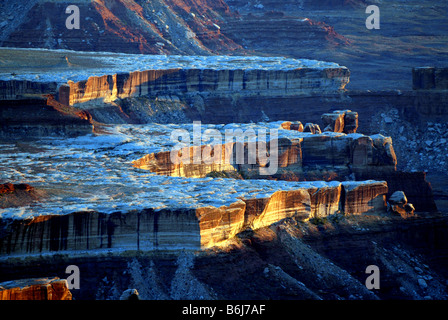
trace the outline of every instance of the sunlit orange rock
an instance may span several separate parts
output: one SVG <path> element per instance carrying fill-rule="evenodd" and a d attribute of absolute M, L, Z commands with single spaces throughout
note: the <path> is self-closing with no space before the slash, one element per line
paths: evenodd
<path fill-rule="evenodd" d="M 37 278 L 16 280 L 0 283 L 0 300 L 72 300 L 72 295 L 68 287 L 67 280 L 56 278 Z"/>

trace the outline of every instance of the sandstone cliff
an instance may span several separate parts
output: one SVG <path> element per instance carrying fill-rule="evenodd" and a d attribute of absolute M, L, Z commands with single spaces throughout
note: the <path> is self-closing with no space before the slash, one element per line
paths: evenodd
<path fill-rule="evenodd" d="M 28 138 L 59 135 L 66 136 L 74 136 L 88 134 L 93 132 L 94 126 L 91 118 L 88 113 L 73 109 L 74 108 L 59 106 L 43 98 L 34 98 L 35 99 L 0 100 L 0 136 L 4 138 L 15 139 L 26 137 Z"/>
<path fill-rule="evenodd" d="M 0 185 L 0 209 L 12 207 L 21 207 L 32 204 L 40 200 L 45 197 L 45 193 L 39 190 L 35 190 L 35 188 L 27 184 L 17 184 L 5 183 Z"/>
<path fill-rule="evenodd" d="M 292 136 L 279 137 L 277 141 L 278 149 L 278 170 L 272 174 L 273 178 L 291 172 L 304 179 L 307 177 L 307 172 L 319 170 L 331 170 L 341 177 L 349 176 L 352 172 L 367 177 L 369 172 L 381 172 L 385 175 L 396 170 L 397 161 L 390 138 L 379 135 L 372 136 L 330 133 L 317 134 L 303 133 L 298 131 Z M 215 171 L 238 171 L 246 177 L 259 177 L 260 163 L 249 165 L 247 156 L 249 147 L 247 143 L 243 145 L 237 142 L 233 142 L 213 148 L 221 149 L 221 155 L 214 156 L 216 161 L 211 162 L 206 159 L 199 159 L 200 163 L 194 163 L 193 157 L 199 153 L 203 155 L 205 146 L 184 148 L 181 152 L 190 155 L 189 159 L 184 158 L 180 163 L 173 163 L 170 157 L 171 151 L 149 154 L 142 158 L 133 162 L 135 167 L 142 168 L 161 175 L 192 177 L 204 177 L 208 174 Z M 238 149 L 244 149 L 245 163 L 238 163 L 235 159 Z M 257 154 L 261 144 L 257 143 Z"/>
<path fill-rule="evenodd" d="M 72 295 L 68 288 L 67 280 L 62 280 L 56 277 L 57 278 L 42 278 L 28 279 L 14 280 L 0 283 L 0 300 L 72 300 Z"/>
<path fill-rule="evenodd" d="M 69 104 L 74 105 L 98 99 L 108 102 L 129 97 L 148 96 L 156 97 L 157 95 L 166 93 L 183 96 L 188 98 L 198 94 L 203 94 L 217 96 L 226 96 L 234 94 L 240 94 L 248 97 L 261 94 L 270 96 L 309 95 L 320 93 L 334 93 L 344 88 L 349 79 L 349 71 L 343 67 L 337 68 L 316 69 L 307 67 L 295 70 L 243 70 L 183 69 L 152 70 L 98 77 L 90 77 L 88 80 L 74 83 L 69 81 Z"/>

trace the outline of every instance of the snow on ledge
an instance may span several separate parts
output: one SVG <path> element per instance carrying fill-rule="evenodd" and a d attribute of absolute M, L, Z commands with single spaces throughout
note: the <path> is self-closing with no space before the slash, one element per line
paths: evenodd
<path fill-rule="evenodd" d="M 92 76 L 99 76 L 138 71 L 174 69 L 201 69 L 224 70 L 281 70 L 285 71 L 306 68 L 316 69 L 339 68 L 347 69 L 337 63 L 305 59 L 296 59 L 281 57 L 239 56 L 192 56 L 170 55 L 154 55 L 132 54 L 105 52 L 88 52 L 68 50 L 59 50 L 24 48 L 8 48 L 2 47 L 0 51 L 0 56 L 6 57 L 5 67 L 0 68 L 0 80 L 25 80 L 39 82 L 50 82 L 65 83 L 70 80 L 75 82 L 85 80 Z M 36 60 L 54 60 L 55 64 L 47 68 L 21 67 L 21 57 L 33 55 Z M 83 59 L 83 66 L 70 65 L 70 59 Z"/>

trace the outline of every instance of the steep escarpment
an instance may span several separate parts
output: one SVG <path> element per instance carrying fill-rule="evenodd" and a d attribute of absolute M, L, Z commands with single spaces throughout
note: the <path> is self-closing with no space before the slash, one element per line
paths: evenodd
<path fill-rule="evenodd" d="M 388 190 L 386 182 L 367 181 L 361 182 L 339 183 L 335 182 L 329 183 L 320 182 L 299 184 L 289 190 L 279 190 L 271 194 L 253 197 L 246 196 L 237 201 L 220 207 L 211 205 L 194 208 L 187 208 L 155 210 L 150 208 L 141 211 L 135 210 L 106 214 L 98 212 L 79 212 L 63 215 L 45 215 L 27 219 L 1 219 L 0 253 L 7 255 L 27 255 L 74 251 L 101 252 L 112 250 L 117 252 L 133 250 L 149 251 L 158 250 L 199 250 L 215 246 L 223 241 L 231 239 L 243 231 L 259 229 L 289 218 L 305 221 L 311 218 L 321 218 L 345 211 L 350 215 L 358 215 L 374 213 L 378 214 L 385 213 L 386 209 L 385 195 Z"/>
<path fill-rule="evenodd" d="M 276 140 L 270 140 L 269 145 L 278 145 L 278 169 L 270 175 L 274 178 L 292 170 L 298 177 L 302 174 L 306 178 L 306 172 L 314 170 L 333 170 L 337 176 L 345 177 L 353 173 L 367 176 L 373 171 L 377 172 L 381 171 L 385 175 L 390 172 L 394 172 L 396 168 L 396 159 L 393 149 L 391 140 L 386 137 L 379 135 L 371 136 L 322 133 L 316 135 L 297 132 L 296 137 L 280 137 Z M 189 177 L 204 177 L 214 171 L 237 171 L 247 177 L 260 177 L 260 168 L 265 166 L 258 157 L 257 163 L 249 164 L 247 156 L 251 151 L 256 155 L 262 154 L 259 148 L 268 149 L 265 143 L 252 143 L 231 142 L 224 145 L 214 145 L 212 149 L 220 154 L 213 154 L 213 162 L 206 159 L 194 159 L 195 155 L 209 154 L 211 152 L 205 150 L 206 146 L 188 147 L 179 150 L 184 156 L 181 161 L 174 163 L 172 159 L 172 151 L 164 151 L 160 153 L 150 154 L 134 162 L 134 166 L 146 169 L 158 174 Z M 244 163 L 238 163 L 236 156 L 240 152 L 246 155 Z M 256 145 L 254 153 L 251 149 Z"/>
<path fill-rule="evenodd" d="M 38 190 L 31 186 L 27 184 L 19 184 L 5 183 L 0 185 L 0 209 L 3 209 L 13 207 L 20 207 L 32 204 L 40 200 L 45 197 L 45 192 Z"/>
<path fill-rule="evenodd" d="M 181 95 L 187 98 L 197 95 L 205 94 L 217 97 L 237 94 L 250 97 L 261 94 L 273 96 L 288 95 L 310 95 L 319 93 L 334 93 L 344 88 L 349 79 L 349 71 L 343 67 L 325 68 L 302 67 L 294 70 L 243 70 L 236 68 L 231 70 L 195 69 L 178 69 L 152 70 L 98 77 L 91 77 L 85 81 L 73 83 L 69 82 L 69 105 L 75 105 L 97 99 L 101 99 L 106 102 L 129 97 L 148 96 L 154 97 L 161 94 L 168 94 Z"/>
<path fill-rule="evenodd" d="M 2 46 L 10 47 L 60 49 L 67 49 L 83 51 L 98 51 L 157 54 L 209 54 L 219 52 L 230 52 L 243 49 L 219 31 L 219 26 L 222 20 L 235 14 L 230 12 L 225 2 L 209 1 L 164 1 L 160 0 L 148 2 L 139 0 L 125 1 L 77 1 L 73 2 L 57 1 L 35 1 L 23 6 L 22 10 L 16 10 L 14 5 L 4 4 L 2 10 L 5 14 L 4 18 L 10 20 L 10 26 L 3 26 Z M 80 13 L 80 29 L 67 29 L 65 23 L 67 18 L 66 9 L 70 5 L 78 6 Z"/>
<path fill-rule="evenodd" d="M 257 134 L 252 125 L 242 126 L 235 131 L 232 127 L 208 126 L 209 130 L 216 130 L 223 137 L 225 132 L 241 132 L 238 136 L 232 135 L 225 138 L 225 143 L 194 145 L 188 144 L 184 147 L 178 147 L 169 151 L 159 151 L 148 154 L 132 162 L 135 167 L 147 170 L 156 174 L 177 177 L 201 178 L 210 176 L 218 178 L 221 171 L 224 175 L 232 173 L 245 179 L 267 179 L 293 181 L 312 181 L 318 180 L 333 181 L 356 180 L 360 181 L 372 179 L 388 182 L 389 189 L 388 196 L 397 191 L 404 191 L 419 211 L 437 211 L 433 197 L 431 184 L 427 181 L 425 172 L 408 172 L 397 169 L 397 159 L 391 138 L 378 134 L 369 136 L 358 133 L 343 133 L 357 131 L 358 115 L 350 110 L 336 111 L 322 115 L 322 120 L 326 131 L 322 132 L 317 124 L 308 123 L 304 126 L 300 121 L 273 123 L 265 128 L 271 131 L 267 141 L 261 139 L 261 134 L 255 142 L 244 141 Z M 264 158 L 263 153 L 271 150 L 270 158 Z M 319 129 L 314 133 L 309 131 L 314 127 Z M 279 133 L 272 135 L 274 129 Z"/>
<path fill-rule="evenodd" d="M 56 278 L 23 279 L 4 282 L 0 283 L 0 300 L 72 300 L 72 295 L 68 287 L 67 280 Z"/>
<path fill-rule="evenodd" d="M 142 300 L 186 299 L 190 300 L 213 299 L 264 299 L 301 300 L 305 299 L 342 300 L 397 299 L 421 300 L 426 299 L 445 300 L 447 296 L 445 283 L 446 277 L 446 232 L 447 222 L 446 217 L 423 217 L 404 220 L 398 217 L 374 216 L 338 216 L 338 219 L 328 219 L 317 224 L 289 219 L 268 227 L 240 234 L 226 245 L 199 252 L 151 252 L 117 255 L 108 254 L 82 257 L 71 255 L 46 256 L 22 258 L 10 258 L 10 263 L 3 267 L 0 281 L 24 278 L 38 278 L 50 274 L 66 279 L 65 268 L 74 263 L 81 271 L 80 289 L 71 290 L 74 300 L 119 300 L 124 291 L 130 288 L 136 289 Z M 380 268 L 380 290 L 367 290 L 365 283 L 368 276 L 365 272 L 366 267 L 373 264 Z M 38 262 L 41 268 L 35 267 Z"/>
<path fill-rule="evenodd" d="M 60 104 L 74 106 L 99 117 L 93 120 L 109 123 L 146 123 L 161 117 L 167 108 L 175 111 L 185 121 L 202 119 L 206 122 L 231 123 L 234 119 L 240 122 L 258 121 L 264 113 L 268 117 L 279 118 L 280 114 L 272 115 L 280 104 L 280 113 L 285 109 L 295 110 L 291 106 L 302 99 L 324 95 L 339 97 L 349 80 L 350 72 L 347 68 L 330 62 L 302 59 L 290 59 L 282 57 L 230 56 L 181 56 L 137 55 L 47 50 L 1 49 L 0 54 L 5 60 L 5 68 L 1 76 L 0 97 L 4 100 L 20 99 L 24 100 L 41 95 L 53 95 Z M 42 66 L 36 65 L 36 60 L 42 59 L 47 62 Z"/>

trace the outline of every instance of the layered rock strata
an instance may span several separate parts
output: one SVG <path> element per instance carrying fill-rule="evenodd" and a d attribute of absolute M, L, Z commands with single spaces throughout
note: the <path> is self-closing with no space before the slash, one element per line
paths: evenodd
<path fill-rule="evenodd" d="M 172 56 L 79 52 L 56 50 L 1 49 L 0 54 L 5 57 L 4 71 L 0 76 L 0 99 L 5 100 L 22 99 L 22 104 L 31 103 L 25 101 L 37 96 L 50 94 L 55 96 L 58 102 L 66 106 L 75 106 L 80 109 L 89 111 L 97 121 L 108 123 L 127 123 L 172 122 L 172 111 L 178 113 L 181 119 L 173 122 L 186 122 L 203 118 L 206 123 L 213 118 L 212 122 L 229 123 L 229 116 L 240 118 L 246 110 L 246 104 L 250 104 L 251 115 L 250 120 L 256 121 L 264 115 L 264 121 L 272 116 L 272 111 L 277 107 L 270 101 L 279 99 L 278 103 L 292 105 L 285 100 L 297 101 L 300 97 L 320 96 L 325 95 L 339 96 L 349 81 L 350 72 L 347 68 L 334 63 L 303 59 L 290 59 L 282 57 L 230 56 Z M 43 68 L 31 61 L 47 61 L 49 68 Z M 165 97 L 174 97 L 172 102 L 167 105 L 159 103 Z M 254 115 L 253 106 L 260 103 L 264 105 Z M 225 121 L 219 120 L 224 113 Z M 39 70 L 38 74 L 31 70 Z"/>
<path fill-rule="evenodd" d="M 368 172 L 381 172 L 385 174 L 395 171 L 397 162 L 391 139 L 380 135 L 367 136 L 359 134 L 350 134 L 324 133 L 320 134 L 304 133 L 294 130 L 294 135 L 280 137 L 275 141 L 278 147 L 277 171 L 271 174 L 277 176 L 292 171 L 299 176 L 313 170 L 332 169 L 340 176 L 347 176 L 353 173 L 368 176 Z M 190 155 L 185 159 L 174 164 L 171 158 L 172 151 L 166 151 L 149 154 L 138 160 L 133 161 L 134 166 L 162 175 L 192 177 L 204 177 L 214 171 L 238 171 L 246 177 L 259 177 L 259 169 L 264 166 L 257 158 L 257 163 L 249 164 L 248 155 L 250 151 L 250 143 L 231 142 L 221 145 L 213 146 L 213 150 L 221 150 L 220 155 L 214 155 L 213 161 L 206 159 L 193 160 L 194 155 L 204 154 L 205 145 L 186 147 L 178 152 Z M 256 144 L 257 148 L 254 153 L 258 154 L 260 146 L 267 150 L 274 141 L 266 143 L 260 142 Z M 239 149 L 244 151 L 244 163 L 239 163 L 235 159 Z"/>
<path fill-rule="evenodd" d="M 52 99 L 38 98 L 32 99 L 10 100 L 0 100 L 0 137 L 5 138 L 17 138 L 26 137 L 28 138 L 59 135 L 74 136 L 88 134 L 93 132 L 94 126 L 91 118 L 88 113 L 66 106 L 62 106 Z"/>
<path fill-rule="evenodd" d="M 67 280 L 60 279 L 56 277 L 54 278 L 38 278 L 15 280 L 0 283 L 0 300 L 72 300 L 72 295 L 68 287 Z"/>
<path fill-rule="evenodd" d="M 65 19 L 61 20 L 69 3 L 65 1 L 33 1 L 25 5 L 21 4 L 5 4 L 2 8 L 2 20 L 10 22 L 7 26 L 1 25 L 3 33 L 0 39 L 3 47 L 62 49 L 155 54 L 209 54 L 217 52 L 233 52 L 241 48 L 221 32 L 217 24 L 221 24 L 224 18 L 235 16 L 224 1 L 209 1 L 157 0 L 149 2 L 140 0 L 90 1 L 78 1 L 72 2 L 77 5 L 82 15 L 80 30 L 66 28 L 64 23 Z"/>
<path fill-rule="evenodd" d="M 70 251 L 79 252 L 140 250 L 144 251 L 159 250 L 198 250 L 213 246 L 247 229 L 257 229 L 268 226 L 287 218 L 294 218 L 302 221 L 314 217 L 322 217 L 341 212 L 357 215 L 374 212 L 378 213 L 386 211 L 385 196 L 388 190 L 386 182 L 366 181 L 345 183 L 333 182 L 319 182 L 299 184 L 289 190 L 279 190 L 268 195 L 253 197 L 248 196 L 223 206 L 203 206 L 195 208 L 131 211 L 124 213 L 118 212 L 107 214 L 96 212 L 80 212 L 64 215 L 54 215 L 40 216 L 30 219 L 2 220 L 2 236 L 0 240 L 0 253 L 4 255 L 35 254 Z"/>
<path fill-rule="evenodd" d="M 69 105 L 75 105 L 99 99 L 106 102 L 130 97 L 147 96 L 155 96 L 168 93 L 190 97 L 199 94 L 222 96 L 238 93 L 249 96 L 261 94 L 273 96 L 280 95 L 296 95 L 334 92 L 343 88 L 348 81 L 349 71 L 343 68 L 329 68 L 320 70 L 312 67 L 305 67 L 294 70 L 243 70 L 239 69 L 229 70 L 199 69 L 173 69 L 138 71 L 124 74 L 120 74 L 97 77 L 91 77 L 87 80 L 78 82 L 69 82 L 68 87 L 61 87 L 70 93 L 60 93 L 60 96 L 69 96 Z"/>
<path fill-rule="evenodd" d="M 356 133 L 358 126 L 358 113 L 350 110 L 346 110 L 340 111 L 338 110 L 331 113 L 326 113 L 322 115 L 322 119 L 323 123 L 324 131 L 336 132 L 351 133 Z"/>

